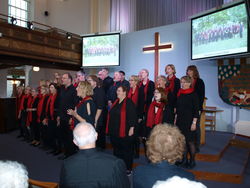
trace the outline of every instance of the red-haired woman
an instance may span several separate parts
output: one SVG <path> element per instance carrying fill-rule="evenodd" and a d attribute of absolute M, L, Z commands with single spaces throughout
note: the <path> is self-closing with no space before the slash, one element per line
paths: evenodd
<path fill-rule="evenodd" d="M 146 128 L 146 133 L 147 139 L 149 136 L 151 131 L 155 125 L 160 124 L 162 123 L 163 117 L 163 113 L 167 99 L 167 98 L 166 94 L 165 89 L 161 88 L 156 88 L 154 92 L 154 99 L 150 105 L 148 111 L 147 115 Z"/>

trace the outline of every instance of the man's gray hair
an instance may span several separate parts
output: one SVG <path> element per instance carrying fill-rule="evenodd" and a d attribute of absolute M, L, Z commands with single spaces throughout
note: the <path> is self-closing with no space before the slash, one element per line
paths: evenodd
<path fill-rule="evenodd" d="M 28 188 L 28 173 L 24 165 L 14 161 L 0 161 L 0 184 L 1 188 Z"/>
<path fill-rule="evenodd" d="M 73 133 L 74 139 L 78 147 L 83 146 L 90 144 L 95 143 L 97 136 L 97 134 L 93 126 L 90 124 L 86 122 L 82 123 L 77 124 L 76 128 L 73 131 Z M 83 133 L 77 129 L 80 128 L 77 126 L 84 126 L 89 130 L 84 133 Z"/>
<path fill-rule="evenodd" d="M 189 180 L 185 178 L 182 178 L 178 176 L 174 176 L 170 178 L 169 178 L 165 181 L 157 181 L 152 188 L 164 188 L 168 187 L 183 188 L 183 187 L 188 188 L 208 188 L 205 185 L 199 182 Z"/>

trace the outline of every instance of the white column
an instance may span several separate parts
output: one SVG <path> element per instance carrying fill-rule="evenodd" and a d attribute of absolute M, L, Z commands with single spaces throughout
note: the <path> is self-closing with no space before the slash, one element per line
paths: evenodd
<path fill-rule="evenodd" d="M 26 64 L 24 69 L 25 71 L 25 86 L 28 86 L 29 84 L 29 83 L 30 77 L 29 79 L 30 75 L 30 71 L 32 71 L 32 66 L 27 65 Z"/>

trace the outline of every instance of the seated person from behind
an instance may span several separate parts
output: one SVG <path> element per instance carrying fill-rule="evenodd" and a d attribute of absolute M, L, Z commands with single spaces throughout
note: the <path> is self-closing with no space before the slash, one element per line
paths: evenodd
<path fill-rule="evenodd" d="M 60 182 L 60 188 L 97 188 L 128 188 L 130 187 L 128 178 L 126 174 L 126 167 L 123 161 L 111 155 L 101 152 L 97 151 L 95 147 L 95 143 L 97 138 L 97 134 L 94 128 L 91 124 L 84 122 L 77 125 L 73 131 L 74 140 L 72 141 L 77 145 L 79 149 L 78 153 L 73 155 L 64 161 L 61 169 Z"/>
<path fill-rule="evenodd" d="M 157 180 L 165 180 L 176 175 L 182 177 L 189 178 L 187 179 L 193 180 L 194 176 L 192 173 L 188 172 L 181 168 L 176 166 L 175 163 L 177 160 L 181 160 L 185 147 L 185 139 L 183 135 L 182 135 L 177 127 L 171 126 L 167 124 L 159 124 L 154 127 L 146 144 L 147 148 L 146 154 L 151 163 L 143 166 L 139 166 L 134 170 L 133 181 L 133 188 L 151 188 Z"/>
<path fill-rule="evenodd" d="M 165 181 L 157 181 L 152 188 L 164 188 L 168 187 L 181 188 L 207 188 L 206 186 L 199 182 L 189 180 L 185 178 L 177 177 L 179 176 L 173 176 L 175 177 L 169 178 Z"/>
<path fill-rule="evenodd" d="M 28 183 L 28 173 L 25 167 L 21 164 L 17 162 L 13 161 L 0 161 L 0 187 L 5 188 L 28 188 L 29 184 Z"/>

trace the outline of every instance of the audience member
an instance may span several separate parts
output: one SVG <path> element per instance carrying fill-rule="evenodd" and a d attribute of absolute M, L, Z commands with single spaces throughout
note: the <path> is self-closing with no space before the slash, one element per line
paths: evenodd
<path fill-rule="evenodd" d="M 29 184 L 28 183 L 28 173 L 24 165 L 14 161 L 0 161 L 0 187 L 5 188 L 28 188 Z"/>
<path fill-rule="evenodd" d="M 184 188 L 206 188 L 206 186 L 199 182 L 189 180 L 185 178 L 182 178 L 178 176 L 173 176 L 175 177 L 169 178 L 165 181 L 157 181 L 152 188 L 182 188 L 186 187 Z"/>
<path fill-rule="evenodd" d="M 73 132 L 74 138 L 74 143 L 78 146 L 79 150 L 78 152 L 64 161 L 61 169 L 60 182 L 60 188 L 73 188 L 77 187 L 92 188 L 130 188 L 128 177 L 126 175 L 126 168 L 123 161 L 111 155 L 98 151 L 95 147 L 95 143 L 97 138 L 97 134 L 94 128 L 91 124 L 84 122 L 86 123 L 79 123 L 75 128 Z"/>
<path fill-rule="evenodd" d="M 192 180 L 194 179 L 194 175 L 175 165 L 176 161 L 181 159 L 183 155 L 185 148 L 185 139 L 183 135 L 182 135 L 177 127 L 171 126 L 167 124 L 160 124 L 155 126 L 150 135 L 149 139 L 146 144 L 148 149 L 146 151 L 148 159 L 152 162 L 148 164 L 136 167 L 134 171 L 133 180 L 133 188 L 151 188 L 157 180 L 164 180 L 175 175 L 177 175 L 181 177 L 185 177 Z"/>

